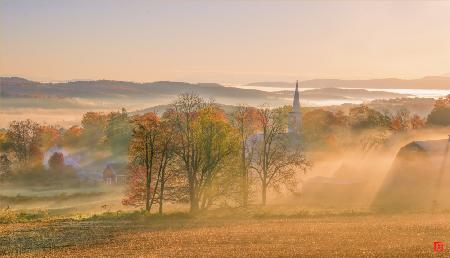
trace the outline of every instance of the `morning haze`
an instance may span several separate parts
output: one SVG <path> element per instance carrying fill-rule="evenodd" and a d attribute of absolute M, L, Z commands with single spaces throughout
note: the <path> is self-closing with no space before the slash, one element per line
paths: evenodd
<path fill-rule="evenodd" d="M 44 0 L 40 1 L 0 0 L 0 256 L 39 257 L 428 257 L 449 256 L 450 230 L 450 27 L 450 1 L 192 1 Z"/>
<path fill-rule="evenodd" d="M 242 83 L 264 81 L 328 78 L 351 79 L 367 79 L 391 77 L 412 78 L 449 73 L 450 61 L 450 5 L 447 1 L 406 3 L 401 2 L 349 1 L 342 2 L 310 1 L 139 1 L 128 3 L 121 1 L 13 1 L 3 0 L 0 4 L 1 28 L 0 49 L 2 57 L 0 61 L 0 72 L 4 75 L 16 75 L 40 81 L 83 79 L 106 79 L 145 82 L 167 80 L 197 82 Z"/>

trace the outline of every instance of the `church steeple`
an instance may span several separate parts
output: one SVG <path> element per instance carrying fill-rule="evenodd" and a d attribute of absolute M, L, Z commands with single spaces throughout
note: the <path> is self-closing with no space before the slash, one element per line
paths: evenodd
<path fill-rule="evenodd" d="M 289 112 L 288 117 L 288 133 L 300 133 L 301 127 L 301 114 L 299 97 L 298 84 L 298 79 L 296 82 L 296 86 L 294 94 L 293 104 L 292 108 L 292 112 Z"/>
<path fill-rule="evenodd" d="M 293 106 L 293 110 L 291 111 L 296 112 L 300 112 L 300 104 L 299 100 L 298 83 L 298 79 L 296 82 L 296 86 L 294 95 Z"/>

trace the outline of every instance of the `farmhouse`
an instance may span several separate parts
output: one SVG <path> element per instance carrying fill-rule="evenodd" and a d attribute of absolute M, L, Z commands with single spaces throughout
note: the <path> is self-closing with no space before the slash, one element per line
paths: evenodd
<path fill-rule="evenodd" d="M 103 171 L 103 179 L 104 183 L 108 185 L 119 184 L 124 184 L 126 181 L 126 165 L 121 163 L 108 163 Z"/>

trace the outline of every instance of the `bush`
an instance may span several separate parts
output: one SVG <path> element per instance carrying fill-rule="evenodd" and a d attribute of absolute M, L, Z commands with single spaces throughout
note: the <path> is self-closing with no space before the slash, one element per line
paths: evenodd
<path fill-rule="evenodd" d="M 7 211 L 0 211 L 0 224 L 17 223 L 22 222 L 37 221 L 41 221 L 49 218 L 49 216 L 48 211 L 44 210 L 36 210 L 38 211 L 29 212 Z"/>

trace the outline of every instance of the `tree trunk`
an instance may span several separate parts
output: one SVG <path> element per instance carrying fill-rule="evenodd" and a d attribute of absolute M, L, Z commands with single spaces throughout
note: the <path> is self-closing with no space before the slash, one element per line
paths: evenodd
<path fill-rule="evenodd" d="M 150 210 L 150 189 L 151 181 L 150 170 L 149 161 L 148 148 L 148 144 L 146 141 L 145 145 L 145 149 L 146 153 L 145 156 L 146 174 L 146 211 L 149 212 Z"/>
<path fill-rule="evenodd" d="M 248 204 L 248 178 L 246 166 L 245 151 L 245 141 L 242 141 L 242 150 L 241 157 L 242 181 L 242 204 L 245 208 Z"/>
<path fill-rule="evenodd" d="M 199 209 L 199 204 L 196 195 L 195 188 L 191 186 L 190 187 L 190 212 L 192 213 L 196 213 Z"/>
<path fill-rule="evenodd" d="M 159 214 L 162 215 L 163 213 L 163 206 L 164 190 L 165 183 L 164 180 L 165 180 L 164 178 L 164 174 L 163 172 L 162 179 L 160 184 L 160 188 L 159 205 Z"/>
<path fill-rule="evenodd" d="M 262 183 L 262 205 L 264 206 L 266 205 L 266 201 L 267 185 L 265 183 Z"/>

